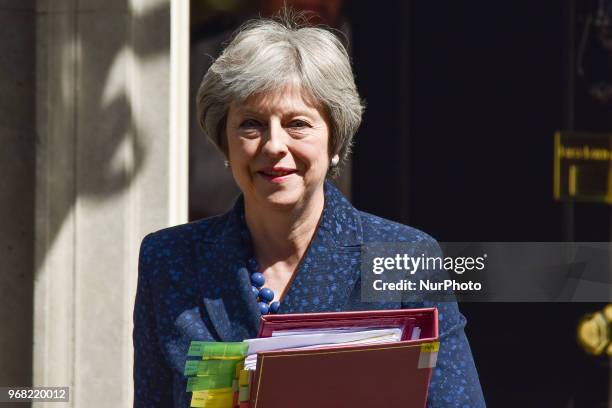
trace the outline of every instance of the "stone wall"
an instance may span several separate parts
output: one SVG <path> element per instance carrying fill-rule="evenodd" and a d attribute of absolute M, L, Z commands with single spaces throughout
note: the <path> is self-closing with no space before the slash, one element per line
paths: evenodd
<path fill-rule="evenodd" d="M 186 166 L 180 164 L 181 152 L 186 151 L 186 132 L 181 133 L 181 115 L 173 117 L 175 88 L 182 83 L 172 71 L 183 63 L 171 60 L 171 18 L 173 7 L 188 2 L 164 0 L 39 0 L 37 7 L 36 43 L 36 126 L 38 137 L 36 152 L 36 178 L 35 243 L 33 384 L 71 386 L 70 407 L 126 407 L 132 405 L 132 314 L 137 272 L 137 259 L 140 242 L 146 233 L 186 220 Z M 36 403 L 36 408 L 54 404 Z"/>

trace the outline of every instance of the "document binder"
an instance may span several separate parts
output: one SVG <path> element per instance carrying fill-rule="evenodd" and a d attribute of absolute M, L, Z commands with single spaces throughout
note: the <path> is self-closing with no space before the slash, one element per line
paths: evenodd
<path fill-rule="evenodd" d="M 281 315 L 263 315 L 258 337 L 270 337 L 274 331 L 331 328 L 380 328 L 399 327 L 403 328 L 402 341 L 384 344 L 349 346 L 329 346 L 313 349 L 264 351 L 257 354 L 257 367 L 251 378 L 249 408 L 357 407 L 422 408 L 426 405 L 428 388 L 439 346 L 438 321 L 437 309 L 433 308 Z M 420 332 L 417 339 L 412 340 L 413 329 L 418 328 Z"/>
<path fill-rule="evenodd" d="M 436 308 L 393 310 L 262 316 L 258 339 L 227 343 L 192 341 L 183 373 L 187 378 L 187 392 L 191 392 L 191 406 L 204 408 L 349 407 L 405 407 L 423 408 L 426 404 L 429 383 L 439 350 L 438 317 Z"/>

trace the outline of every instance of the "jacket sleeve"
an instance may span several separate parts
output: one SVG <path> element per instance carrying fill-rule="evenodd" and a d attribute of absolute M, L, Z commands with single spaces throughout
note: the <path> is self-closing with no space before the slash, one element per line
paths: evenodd
<path fill-rule="evenodd" d="M 425 298 L 420 305 L 410 304 L 404 304 L 403 307 L 434 307 L 438 308 L 440 343 L 436 366 L 433 371 L 429 388 L 427 406 L 429 408 L 444 408 L 448 407 L 475 408 L 486 407 L 484 398 L 469 344 L 464 331 L 466 321 L 465 317 L 461 314 L 455 301 L 438 301 L 431 295 L 431 299 Z M 436 241 L 431 239 L 429 254 L 433 256 L 442 256 L 442 252 Z M 428 277 L 436 280 L 449 278 L 446 271 L 433 271 L 433 276 Z"/>
<path fill-rule="evenodd" d="M 156 257 L 153 242 L 155 238 L 150 235 L 144 239 L 140 249 L 138 275 L 138 281 L 133 318 L 134 318 L 133 342 L 134 346 L 134 407 L 172 407 L 172 373 L 164 359 L 155 323 L 155 312 L 154 301 L 152 297 L 150 277 L 153 266 L 152 260 Z"/>
<path fill-rule="evenodd" d="M 425 307 L 438 307 L 440 330 L 440 346 L 436 366 L 433 371 L 429 389 L 427 407 L 434 408 L 448 407 L 477 408 L 486 406 L 469 344 L 464 331 L 465 319 L 458 309 L 456 302 L 441 302 L 434 304 L 425 303 Z"/>

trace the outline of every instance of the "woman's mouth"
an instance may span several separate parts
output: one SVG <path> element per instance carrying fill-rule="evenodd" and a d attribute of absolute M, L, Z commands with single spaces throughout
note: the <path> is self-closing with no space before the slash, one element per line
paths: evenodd
<path fill-rule="evenodd" d="M 279 183 L 284 181 L 289 178 L 293 174 L 297 171 L 293 169 L 283 168 L 268 168 L 258 171 L 257 173 L 267 180 L 275 183 Z"/>

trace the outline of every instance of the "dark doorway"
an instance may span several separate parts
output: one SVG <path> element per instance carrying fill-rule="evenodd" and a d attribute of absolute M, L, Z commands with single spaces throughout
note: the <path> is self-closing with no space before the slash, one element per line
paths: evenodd
<path fill-rule="evenodd" d="M 564 204 L 553 201 L 553 134 L 558 129 L 587 128 L 594 123 L 610 124 L 610 108 L 592 109 L 582 95 L 573 67 L 581 13 L 597 2 L 582 2 L 580 8 L 568 0 L 496 2 L 479 1 L 459 2 L 447 0 L 441 2 L 393 1 L 377 7 L 372 2 L 351 2 L 347 10 L 352 26 L 352 48 L 359 90 L 368 104 L 363 126 L 355 141 L 353 175 L 353 203 L 360 209 L 423 229 L 440 241 L 608 241 L 610 236 L 610 208 L 602 204 Z M 467 331 L 489 407 L 607 407 L 609 362 L 586 355 L 576 344 L 576 325 L 582 314 L 602 308 L 600 304 L 467 303 L 459 306 L 468 319 Z"/>

